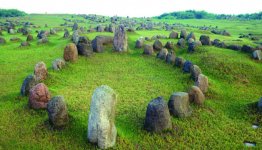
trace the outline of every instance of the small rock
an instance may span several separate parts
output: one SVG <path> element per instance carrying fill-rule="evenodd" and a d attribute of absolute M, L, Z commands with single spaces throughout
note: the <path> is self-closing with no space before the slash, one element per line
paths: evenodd
<path fill-rule="evenodd" d="M 165 46 L 165 48 L 170 49 L 174 49 L 174 43 L 170 41 L 168 41 Z"/>
<path fill-rule="evenodd" d="M 143 40 L 141 39 L 137 40 L 136 43 L 135 48 L 142 48 L 144 44 Z"/>
<path fill-rule="evenodd" d="M 186 30 L 183 29 L 182 31 L 181 29 L 180 38 L 185 39 L 187 37 L 187 33 Z"/>
<path fill-rule="evenodd" d="M 128 45 L 127 38 L 128 40 L 127 34 L 123 25 L 121 25 L 116 29 L 113 42 L 114 50 L 118 52 L 123 52 L 127 51 L 128 47 Z"/>
<path fill-rule="evenodd" d="M 55 70 L 61 70 L 65 65 L 65 61 L 63 59 L 59 58 L 57 59 L 52 62 L 52 68 Z"/>
<path fill-rule="evenodd" d="M 176 56 L 174 52 L 174 51 L 171 50 L 167 55 L 166 59 L 166 63 L 174 65 L 175 63 Z"/>
<path fill-rule="evenodd" d="M 253 58 L 258 60 L 262 60 L 262 54 L 261 50 L 257 50 L 253 52 Z"/>
<path fill-rule="evenodd" d="M 169 36 L 170 39 L 177 39 L 178 37 L 178 33 L 174 31 L 172 31 Z"/>
<path fill-rule="evenodd" d="M 182 68 L 184 66 L 185 60 L 185 59 L 180 57 L 176 57 L 175 62 L 175 66 Z"/>
<path fill-rule="evenodd" d="M 204 45 L 211 45 L 210 37 L 206 35 L 201 35 L 200 40 L 203 46 Z"/>
<path fill-rule="evenodd" d="M 195 86 L 192 86 L 189 91 L 188 94 L 189 94 L 189 98 L 190 102 L 194 102 L 195 104 L 200 105 L 204 103 L 205 97 L 201 90 L 200 91 L 199 87 Z"/>
<path fill-rule="evenodd" d="M 199 87 L 203 93 L 206 93 L 208 91 L 209 83 L 208 85 L 208 80 L 207 76 L 203 75 L 204 74 L 199 74 L 196 83 L 195 81 L 195 85 Z"/>

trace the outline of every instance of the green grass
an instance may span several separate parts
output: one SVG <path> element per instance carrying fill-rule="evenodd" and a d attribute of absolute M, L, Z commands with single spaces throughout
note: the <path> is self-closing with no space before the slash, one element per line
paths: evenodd
<path fill-rule="evenodd" d="M 243 141 L 253 141 L 257 143 L 257 149 L 262 149 L 262 129 L 252 129 L 251 125 L 258 122 L 261 126 L 261 115 L 258 115 L 250 105 L 258 100 L 262 94 L 262 63 L 251 59 L 250 54 L 220 48 L 203 46 L 198 53 L 188 54 L 185 49 L 176 49 L 176 54 L 187 59 L 198 65 L 209 79 L 210 85 L 209 91 L 206 95 L 207 99 L 202 107 L 193 105 L 193 115 L 184 119 L 172 118 L 173 130 L 157 134 L 148 133 L 142 129 L 147 105 L 154 97 L 163 96 L 167 102 L 172 92 L 187 91 L 190 86 L 194 84 L 189 74 L 183 74 L 181 70 L 153 57 L 142 56 L 142 49 L 134 49 L 136 38 L 157 35 L 169 35 L 169 31 L 138 31 L 134 33 L 129 33 L 129 52 L 122 55 L 111 51 L 112 47 L 107 47 L 105 53 L 96 53 L 91 57 L 80 57 L 76 63 L 68 63 L 65 69 L 56 72 L 51 69 L 51 62 L 55 59 L 63 56 L 63 49 L 70 40 L 61 38 L 64 32 L 49 36 L 49 44 L 37 45 L 36 38 L 29 48 L 19 48 L 20 42 L 10 42 L 9 38 L 16 36 L 25 41 L 26 37 L 19 34 L 9 35 L 4 31 L 4 36 L 8 42 L 4 45 L 0 45 L 0 81 L 1 85 L 0 96 L 0 149 L 96 149 L 97 147 L 87 142 L 86 137 L 89 110 L 92 93 L 98 86 L 107 85 L 114 89 L 118 96 L 116 114 L 116 123 L 118 134 L 115 149 L 244 149 Z M 44 61 L 47 65 L 49 72 L 48 80 L 44 81 L 53 96 L 64 95 L 70 116 L 70 124 L 62 131 L 52 131 L 47 122 L 48 116 L 45 110 L 34 111 L 28 108 L 28 97 L 19 97 L 19 91 L 24 78 L 29 74 L 33 73 L 34 65 L 40 61 Z M 218 38 L 229 42 L 238 38 L 238 32 L 257 32 L 251 27 L 255 24 L 258 28 L 258 33 L 262 32 L 261 24 L 254 21 L 250 23 L 244 22 L 231 22 L 208 20 L 174 20 L 186 24 L 200 25 L 209 24 L 225 28 L 232 32 L 232 36 L 228 37 L 207 33 L 212 39 Z M 42 27 L 33 29 L 32 35 L 37 36 L 33 31 L 43 29 L 45 22 L 49 25 L 48 29 L 52 27 L 58 27 L 63 22 L 62 17 L 69 17 L 72 15 L 33 15 L 25 18 Z M 114 35 L 110 33 L 87 33 L 86 36 L 92 39 L 97 35 Z M 194 29 L 187 29 L 195 32 L 197 39 L 204 32 Z M 252 41 L 246 39 L 239 44 L 253 44 Z M 237 23 L 242 25 L 238 30 L 232 29 Z M 84 23 L 80 24 L 87 27 L 90 25 Z M 161 40 L 164 44 L 168 39 Z M 250 26 L 250 31 L 245 29 Z M 172 40 L 175 44 L 178 40 Z"/>

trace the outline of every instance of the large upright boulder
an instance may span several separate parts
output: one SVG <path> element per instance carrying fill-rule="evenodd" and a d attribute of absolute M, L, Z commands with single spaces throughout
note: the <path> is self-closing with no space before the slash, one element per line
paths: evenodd
<path fill-rule="evenodd" d="M 51 96 L 46 85 L 44 83 L 40 83 L 36 85 L 30 90 L 29 101 L 29 107 L 35 109 L 45 109 L 47 106 L 48 101 L 50 100 Z"/>
<path fill-rule="evenodd" d="M 208 91 L 209 83 L 208 85 L 208 80 L 207 76 L 203 75 L 204 74 L 199 74 L 196 83 L 195 81 L 195 85 L 199 87 L 202 92 L 205 93 Z"/>
<path fill-rule="evenodd" d="M 102 149 L 106 149 L 115 145 L 116 140 L 117 132 L 115 125 L 115 113 L 117 98 L 115 93 L 114 90 L 107 86 L 103 85 L 103 86 L 97 88 L 94 92 L 92 97 L 89 116 L 88 123 L 88 131 L 87 136 L 88 140 L 92 143 L 97 143 L 99 148 Z"/>
<path fill-rule="evenodd" d="M 166 63 L 174 65 L 176 57 L 175 52 L 171 50 L 167 55 L 166 59 Z"/>
<path fill-rule="evenodd" d="M 189 53 L 193 53 L 193 52 L 197 51 L 198 47 L 203 45 L 202 44 L 200 41 L 195 41 L 191 43 L 189 43 L 188 50 Z"/>
<path fill-rule="evenodd" d="M 47 68 L 45 63 L 44 62 L 40 62 L 36 64 L 34 70 L 34 74 L 36 78 L 37 81 L 42 81 L 46 79 L 48 74 Z"/>
<path fill-rule="evenodd" d="M 37 85 L 38 81 L 37 81 L 35 76 L 33 75 L 29 75 L 24 79 L 20 92 L 21 96 L 27 96 L 29 95 L 29 91 L 36 85 Z"/>
<path fill-rule="evenodd" d="M 72 35 L 72 40 L 74 44 L 78 44 L 80 35 L 79 36 L 79 31 L 77 30 L 75 30 Z"/>
<path fill-rule="evenodd" d="M 96 52 L 100 53 L 104 51 L 104 45 L 113 44 L 113 37 L 107 36 L 96 36 L 94 40 L 92 40 L 92 43 L 93 51 Z"/>
<path fill-rule="evenodd" d="M 176 92 L 178 93 L 173 93 L 170 97 L 168 104 L 169 110 L 171 115 L 181 118 L 190 116 L 192 112 L 192 110 L 189 104 L 189 97 L 188 93 L 182 92 Z"/>
<path fill-rule="evenodd" d="M 184 64 L 183 67 L 183 72 L 186 73 L 190 73 L 191 69 L 192 66 L 193 68 L 193 63 L 192 62 L 187 60 Z"/>
<path fill-rule="evenodd" d="M 64 127 L 69 121 L 68 113 L 66 104 L 63 96 L 55 96 L 48 102 L 47 106 L 47 110 L 50 124 L 55 128 L 59 128 L 59 129 Z"/>
<path fill-rule="evenodd" d="M 127 36 L 125 29 L 123 25 L 120 25 L 116 30 L 114 36 L 113 44 L 114 46 L 114 50 L 120 52 L 122 52 L 127 51 L 128 47 Z"/>
<path fill-rule="evenodd" d="M 64 60 L 67 61 L 75 62 L 78 58 L 78 53 L 76 45 L 74 43 L 70 43 L 65 47 L 64 52 Z"/>
<path fill-rule="evenodd" d="M 84 37 L 80 37 L 79 40 L 78 44 L 77 45 L 78 54 L 80 55 L 87 56 L 91 56 L 93 53 L 93 49 L 91 41 L 86 37 L 82 36 Z"/>
<path fill-rule="evenodd" d="M 146 114 L 145 122 L 144 127 L 147 131 L 154 132 L 159 132 L 166 129 L 170 129 L 172 126 L 171 119 L 167 104 L 166 103 L 163 98 L 164 97 L 159 97 L 155 99 L 154 99 L 148 104 Z"/>

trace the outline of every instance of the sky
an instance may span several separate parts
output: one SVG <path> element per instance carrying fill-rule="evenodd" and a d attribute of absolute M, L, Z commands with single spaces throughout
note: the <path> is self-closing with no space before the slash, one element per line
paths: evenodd
<path fill-rule="evenodd" d="M 7 9 L 13 8 L 18 9 L 24 11 L 28 13 L 36 13 L 61 14 L 65 13 L 70 14 L 96 14 L 101 15 L 112 16 L 116 15 L 119 16 L 142 17 L 146 17 L 157 16 L 169 12 L 188 10 L 204 10 L 208 12 L 220 14 L 234 14 L 253 13 L 262 11 L 262 0 L 0 0 L 0 8 Z"/>

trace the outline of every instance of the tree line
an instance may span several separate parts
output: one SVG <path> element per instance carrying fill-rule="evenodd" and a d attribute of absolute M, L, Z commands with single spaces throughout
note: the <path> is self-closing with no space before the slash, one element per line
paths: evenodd
<path fill-rule="evenodd" d="M 0 9 L 0 17 L 15 17 L 24 16 L 27 14 L 25 12 L 15 9 Z"/>
<path fill-rule="evenodd" d="M 192 10 L 188 10 L 186 11 L 182 11 L 169 13 L 165 13 L 157 17 L 159 19 L 194 19 L 229 19 L 250 20 L 261 20 L 262 18 L 262 12 L 250 14 L 245 14 L 233 15 L 219 14 L 215 14 L 209 13 L 205 11 L 198 11 Z"/>

